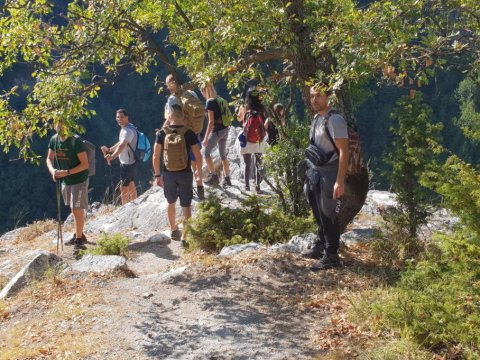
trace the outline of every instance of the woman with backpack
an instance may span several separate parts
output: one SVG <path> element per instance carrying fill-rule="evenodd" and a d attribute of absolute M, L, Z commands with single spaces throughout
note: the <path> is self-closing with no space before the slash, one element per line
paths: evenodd
<path fill-rule="evenodd" d="M 222 118 L 222 108 L 227 107 L 228 109 L 228 103 L 222 98 L 218 96 L 216 91 L 211 83 L 208 83 L 200 88 L 202 95 L 207 99 L 205 108 L 208 121 L 207 129 L 202 144 L 205 149 L 204 152 L 204 156 L 210 175 L 203 182 L 208 185 L 218 184 L 219 180 L 215 170 L 213 161 L 211 157 L 211 153 L 217 145 L 225 174 L 222 185 L 225 186 L 230 186 L 232 185 L 230 177 L 230 164 L 227 158 L 227 153 L 226 146 L 229 130 L 229 126 L 225 124 Z"/>
<path fill-rule="evenodd" d="M 261 173 L 262 155 L 265 151 L 266 145 L 264 141 L 266 133 L 264 124 L 265 118 L 265 109 L 260 99 L 260 91 L 255 87 L 250 87 L 247 91 L 245 97 L 245 103 L 239 111 L 239 119 L 243 125 L 243 134 L 245 138 L 245 146 L 241 146 L 241 152 L 245 165 L 244 173 L 245 191 L 250 191 L 249 182 L 253 157 L 255 161 L 255 189 L 257 193 L 261 193 L 260 184 L 262 180 Z"/>

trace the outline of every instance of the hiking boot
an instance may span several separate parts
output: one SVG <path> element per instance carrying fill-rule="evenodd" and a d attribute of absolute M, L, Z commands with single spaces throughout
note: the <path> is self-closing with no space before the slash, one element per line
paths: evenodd
<path fill-rule="evenodd" d="M 181 240 L 181 246 L 183 249 L 187 249 L 189 246 L 187 241 L 185 240 Z"/>
<path fill-rule="evenodd" d="M 311 270 L 314 271 L 324 270 L 334 268 L 341 267 L 341 262 L 339 257 L 338 254 L 328 254 L 326 253 L 321 259 L 317 261 L 312 265 Z"/>
<path fill-rule="evenodd" d="M 181 230 L 177 228 L 176 230 L 171 231 L 171 240 L 176 241 L 180 241 L 181 239 L 182 234 Z"/>
<path fill-rule="evenodd" d="M 204 180 L 204 184 L 212 186 L 214 185 L 218 185 L 219 184 L 219 180 L 217 174 L 213 173 L 212 173 L 205 179 Z"/>
<path fill-rule="evenodd" d="M 312 248 L 306 250 L 301 253 L 301 255 L 305 258 L 317 259 L 321 259 L 323 257 L 325 250 L 325 246 L 323 242 L 322 243 L 320 239 L 318 239 Z"/>
<path fill-rule="evenodd" d="M 73 252 L 72 250 L 73 257 L 77 260 L 81 258 L 82 256 L 81 252 L 82 250 L 86 250 L 87 248 L 84 243 L 83 243 L 81 238 L 79 239 L 75 239 L 73 246 Z"/>
<path fill-rule="evenodd" d="M 248 192 L 250 191 L 250 187 L 249 184 L 246 184 L 244 188 L 245 191 Z"/>
<path fill-rule="evenodd" d="M 199 199 L 199 200 L 203 200 L 205 199 L 205 195 L 204 188 L 203 186 L 198 186 L 197 184 L 197 195 Z"/>
<path fill-rule="evenodd" d="M 255 188 L 256 194 L 260 195 L 264 193 L 263 192 L 258 184 Z"/>
<path fill-rule="evenodd" d="M 73 234 L 68 240 L 64 242 L 64 246 L 65 245 L 69 246 L 74 245 L 76 238 L 76 234 Z M 79 239 L 82 244 L 87 244 L 88 242 L 84 234 L 83 233 L 81 238 L 79 238 Z"/>
<path fill-rule="evenodd" d="M 232 186 L 232 184 L 231 180 L 229 176 L 225 176 L 223 179 L 222 186 L 224 187 L 228 186 Z"/>

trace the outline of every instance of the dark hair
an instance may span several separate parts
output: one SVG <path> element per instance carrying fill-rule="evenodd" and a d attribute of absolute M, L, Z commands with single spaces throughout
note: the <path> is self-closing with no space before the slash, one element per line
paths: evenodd
<path fill-rule="evenodd" d="M 276 113 L 277 113 L 282 110 L 284 110 L 284 105 L 280 103 L 275 103 L 277 104 L 274 104 L 273 108 Z"/>
<path fill-rule="evenodd" d="M 246 110 L 251 110 L 261 112 L 265 112 L 265 109 L 259 97 L 259 91 L 255 88 L 257 87 L 252 87 L 247 90 L 247 92 L 245 98 L 245 104 Z"/>
<path fill-rule="evenodd" d="M 329 88 L 328 84 L 321 82 L 322 83 L 318 83 L 310 87 L 316 92 L 320 92 L 324 94 L 328 97 L 328 96 L 332 95 L 333 91 Z"/>
<path fill-rule="evenodd" d="M 119 109 L 115 112 L 118 113 L 122 113 L 123 115 L 128 117 L 128 114 L 126 110 L 122 108 L 120 109 Z"/>

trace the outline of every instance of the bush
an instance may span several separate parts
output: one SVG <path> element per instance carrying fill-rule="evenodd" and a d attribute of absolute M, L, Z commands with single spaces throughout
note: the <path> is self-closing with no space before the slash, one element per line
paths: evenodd
<path fill-rule="evenodd" d="M 393 328 L 403 333 L 407 333 L 419 343 L 427 347 L 444 352 L 448 350 L 449 354 L 448 358 L 479 359 L 480 353 L 480 238 L 471 236 L 465 232 L 460 231 L 452 235 L 439 237 L 440 242 L 438 251 L 427 253 L 425 259 L 421 261 L 415 266 L 410 266 L 403 275 L 390 300 L 381 300 L 371 305 L 371 317 L 388 328 Z"/>
<path fill-rule="evenodd" d="M 252 241 L 264 244 L 270 244 L 288 241 L 293 235 L 313 231 L 316 227 L 312 217 L 296 217 L 288 215 L 272 203 L 256 196 L 249 196 L 238 209 L 232 209 L 222 206 L 218 197 L 211 195 L 203 202 L 199 204 L 196 217 L 187 223 L 186 230 L 189 236 L 189 244 L 191 249 L 202 249 L 210 251 L 219 250 L 223 247 L 234 244 L 247 243 Z"/>
<path fill-rule="evenodd" d="M 97 246 L 86 252 L 95 255 L 125 255 L 127 250 L 130 239 L 123 235 L 119 233 L 111 234 L 102 233 L 101 237 L 97 242 Z"/>

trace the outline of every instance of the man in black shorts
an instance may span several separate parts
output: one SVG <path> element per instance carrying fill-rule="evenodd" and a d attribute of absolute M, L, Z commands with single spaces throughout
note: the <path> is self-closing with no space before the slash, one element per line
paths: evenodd
<path fill-rule="evenodd" d="M 179 197 L 185 221 L 191 217 L 191 203 L 193 196 L 193 174 L 191 168 L 191 161 L 189 157 L 189 152 L 192 151 L 197 161 L 197 166 L 202 167 L 202 159 L 197 137 L 195 133 L 184 125 L 182 107 L 173 101 L 167 103 L 166 114 L 166 118 L 169 124 L 157 133 L 154 146 L 153 159 L 152 158 L 156 184 L 164 188 L 164 194 L 168 204 L 167 214 L 170 227 L 172 240 L 182 240 L 182 245 L 186 247 L 186 239 L 176 224 L 176 213 L 175 204 Z M 161 157 L 163 159 L 162 166 L 160 162 Z"/>

